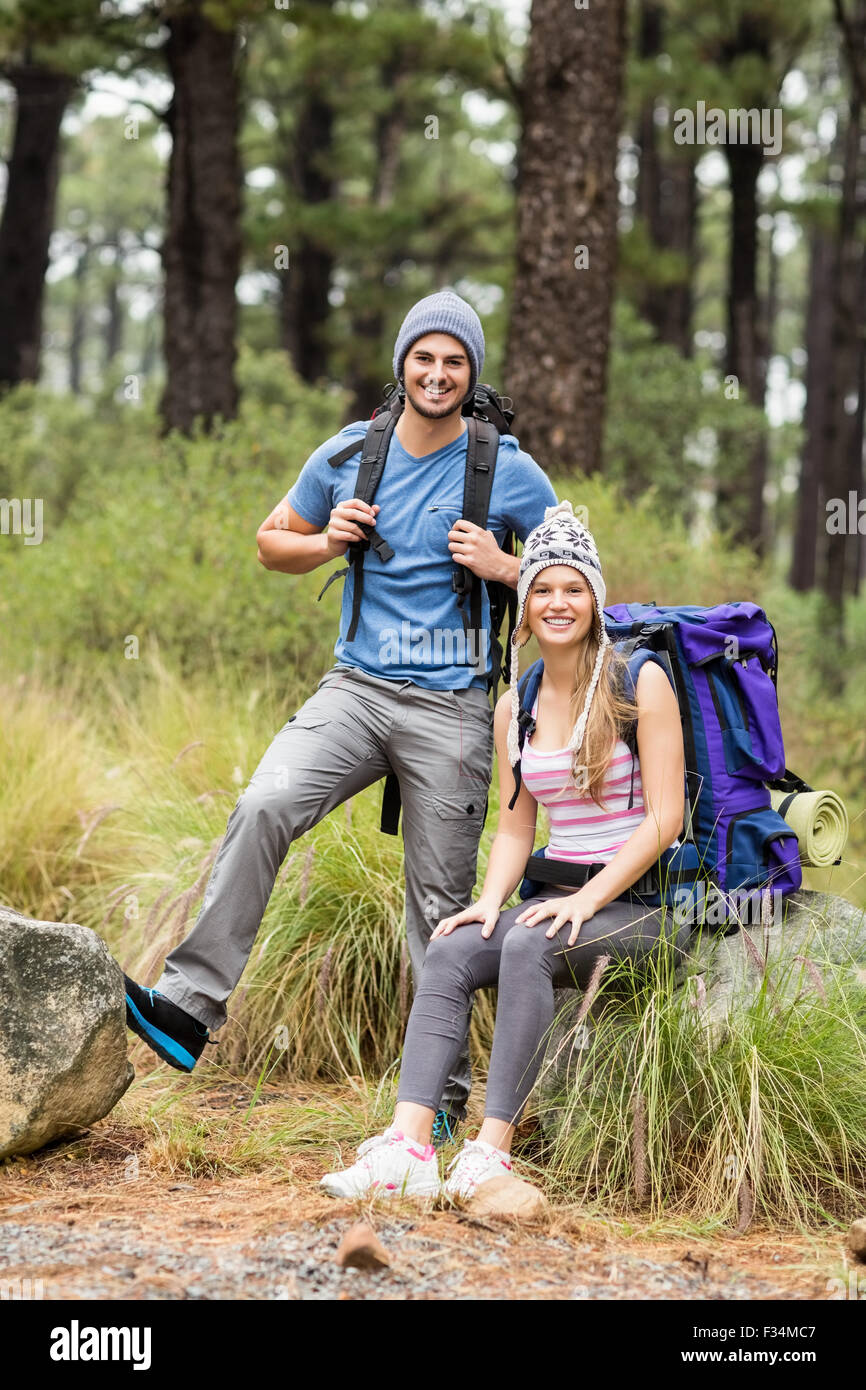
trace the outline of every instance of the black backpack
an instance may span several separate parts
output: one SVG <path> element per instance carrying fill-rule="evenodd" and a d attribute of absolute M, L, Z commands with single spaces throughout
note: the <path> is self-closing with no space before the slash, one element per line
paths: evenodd
<path fill-rule="evenodd" d="M 511 431 L 514 414 L 509 398 L 502 399 L 491 385 L 477 384 L 472 398 L 463 405 L 462 414 L 467 417 L 467 449 L 462 518 L 486 529 L 500 436 Z M 490 611 L 490 643 L 492 663 L 487 685 L 495 697 L 502 671 L 503 649 L 499 634 L 506 612 L 508 616 L 507 643 L 511 640 L 516 614 L 517 592 L 499 581 L 483 581 L 462 565 L 453 564 L 452 583 L 468 640 L 471 634 L 479 644 L 482 616 L 482 584 L 486 585 Z M 353 441 L 327 460 L 335 469 L 362 449 L 354 496 L 372 505 L 385 465 L 393 431 L 404 407 L 404 388 L 391 385 L 385 389 L 385 399 L 373 414 L 363 441 Z M 349 544 L 347 566 L 331 575 L 319 595 L 319 600 L 335 580 L 354 573 L 353 606 L 347 641 L 355 639 L 363 594 L 364 553 L 372 547 L 384 563 L 396 553 L 373 525 L 360 524 L 367 539 Z M 397 835 L 400 809 L 400 789 L 396 774 L 386 776 L 382 807 L 381 830 Z M 504 552 L 514 554 L 514 534 L 508 531 L 501 545 Z"/>

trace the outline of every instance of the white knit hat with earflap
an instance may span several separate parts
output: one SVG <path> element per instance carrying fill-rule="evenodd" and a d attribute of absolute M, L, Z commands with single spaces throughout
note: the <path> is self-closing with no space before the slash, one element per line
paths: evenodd
<path fill-rule="evenodd" d="M 594 596 L 599 636 L 599 645 L 593 673 L 587 692 L 583 709 L 575 725 L 567 746 L 574 757 L 582 747 L 592 701 L 599 679 L 605 650 L 611 643 L 605 629 L 603 613 L 606 591 L 597 549 L 591 533 L 575 515 L 570 501 L 563 501 L 546 509 L 544 521 L 526 537 L 520 566 L 517 590 L 518 605 L 510 656 L 511 717 L 507 740 L 509 762 L 513 767 L 520 759 L 519 733 L 518 650 L 528 639 L 518 641 L 530 587 L 537 574 L 547 567 L 564 564 L 579 571 L 586 578 Z"/>

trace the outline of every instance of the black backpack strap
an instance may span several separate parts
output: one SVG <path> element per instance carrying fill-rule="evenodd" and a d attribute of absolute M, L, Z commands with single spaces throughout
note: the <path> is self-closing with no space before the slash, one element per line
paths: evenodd
<path fill-rule="evenodd" d="M 494 424 L 470 415 L 467 419 L 467 447 L 462 514 L 462 518 L 486 529 L 499 444 L 499 434 Z M 482 580 L 466 567 L 455 563 L 452 575 L 452 589 L 457 596 L 466 635 L 473 632 L 479 642 L 482 622 Z M 501 663 L 501 647 L 498 643 L 498 661 L 494 659 L 494 678 L 497 679 Z"/>
<path fill-rule="evenodd" d="M 371 505 L 383 473 L 388 450 L 397 418 L 391 411 L 384 411 L 369 423 L 356 484 L 356 497 Z M 346 641 L 352 642 L 356 635 L 363 593 L 364 552 L 372 547 L 383 562 L 393 557 L 394 551 L 375 527 L 359 523 L 367 538 L 349 546 L 350 564 L 354 575 L 352 613 Z"/>
<path fill-rule="evenodd" d="M 371 420 L 364 440 L 363 451 L 356 482 L 355 497 L 372 505 L 384 468 L 389 445 L 398 417 L 390 411 L 384 411 Z M 373 543 L 374 528 L 361 524 L 369 538 L 369 543 Z M 364 549 L 370 547 L 362 542 L 355 543 Z"/>
<path fill-rule="evenodd" d="M 512 637 L 516 626 L 517 604 L 517 592 L 508 585 L 503 583 L 496 586 L 496 590 L 490 593 L 491 605 L 491 676 L 490 680 L 494 703 L 497 699 L 499 678 L 509 681 L 509 673 L 504 670 L 505 652 L 510 654 Z M 504 647 L 499 635 L 503 618 L 507 612 L 508 617 L 506 642 Z M 506 553 L 513 553 L 506 542 Z"/>
<path fill-rule="evenodd" d="M 791 804 L 798 794 L 797 792 L 789 792 L 784 798 L 777 809 L 777 814 L 784 819 Z"/>
<path fill-rule="evenodd" d="M 519 707 L 518 721 L 518 742 L 521 755 L 527 735 L 531 736 L 535 729 L 535 720 L 532 715 L 532 708 L 536 700 L 544 669 L 542 660 L 538 660 L 523 674 L 518 683 Z M 509 804 L 509 809 L 514 809 L 522 784 L 522 773 L 521 758 L 512 767 L 515 783 L 515 789 Z"/>
<path fill-rule="evenodd" d="M 330 466 L 335 468 L 340 466 L 364 447 L 364 440 L 360 439 L 352 441 L 334 455 L 329 457 L 327 461 Z"/>
<path fill-rule="evenodd" d="M 472 399 L 464 404 L 462 412 L 465 416 L 474 416 L 493 423 L 499 434 L 511 433 L 515 414 L 512 398 L 508 397 L 501 397 L 492 386 L 484 383 L 477 383 Z"/>
<path fill-rule="evenodd" d="M 401 792 L 399 780 L 395 773 L 391 772 L 385 776 L 382 800 L 380 827 L 382 832 L 394 835 L 398 834 L 400 812 L 401 808 Z"/>
<path fill-rule="evenodd" d="M 465 519 L 483 528 L 487 527 L 488 516 L 499 446 L 499 435 L 493 424 L 470 417 L 467 423 L 469 434 L 464 485 L 463 514 Z M 470 571 L 464 588 L 480 589 L 480 582 Z M 467 571 L 461 566 L 454 566 L 465 575 Z M 459 593 L 457 584 L 452 580 L 452 586 Z M 480 622 L 480 606 L 478 616 Z"/>
<path fill-rule="evenodd" d="M 476 487 L 477 440 L 477 421 L 470 415 L 467 419 L 467 444 L 462 507 L 462 518 L 473 521 L 471 513 L 475 509 Z M 452 573 L 452 589 L 457 596 L 458 606 L 463 609 L 464 602 L 472 587 L 472 573 L 463 566 L 455 562 Z"/>
<path fill-rule="evenodd" d="M 327 460 L 331 466 L 337 467 L 363 447 L 355 488 L 355 496 L 371 506 L 383 472 L 391 439 L 399 414 L 389 409 L 378 413 L 369 423 L 362 447 L 356 440 Z M 349 564 L 331 575 L 318 596 L 320 600 L 333 581 L 352 572 L 354 576 L 352 612 L 347 641 L 353 641 L 356 635 L 363 593 L 363 553 L 372 547 L 383 562 L 393 558 L 394 551 L 384 537 L 371 525 L 359 523 L 366 539 L 349 544 L 348 550 Z"/>
<path fill-rule="evenodd" d="M 767 787 L 773 790 L 795 794 L 803 792 L 810 792 L 815 790 L 801 778 L 786 767 L 783 776 L 766 783 Z"/>

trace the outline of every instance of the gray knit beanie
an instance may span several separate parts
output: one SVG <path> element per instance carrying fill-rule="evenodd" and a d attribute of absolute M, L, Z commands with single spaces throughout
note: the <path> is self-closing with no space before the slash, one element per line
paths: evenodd
<path fill-rule="evenodd" d="M 398 382 L 402 380 L 405 357 L 415 341 L 429 333 L 440 332 L 453 336 L 464 346 L 470 361 L 470 383 L 466 399 L 471 397 L 483 367 L 485 352 L 485 342 L 481 322 L 473 307 L 451 290 L 444 290 L 421 299 L 410 309 L 401 326 L 395 343 L 393 365 L 395 377 Z"/>
<path fill-rule="evenodd" d="M 518 650 L 528 639 L 519 640 L 529 590 L 536 575 L 549 566 L 565 565 L 575 569 L 586 578 L 594 597 L 597 623 L 598 649 L 593 674 L 587 691 L 583 710 L 573 730 L 567 746 L 576 758 L 583 744 L 590 708 L 600 675 L 606 647 L 612 645 L 605 629 L 603 613 L 606 593 L 597 547 L 591 533 L 575 515 L 570 500 L 545 509 L 544 521 L 527 536 L 520 565 L 517 590 L 518 604 L 510 655 L 511 718 L 507 739 L 509 759 L 512 766 L 520 760 L 518 724 L 519 708 L 518 675 Z"/>

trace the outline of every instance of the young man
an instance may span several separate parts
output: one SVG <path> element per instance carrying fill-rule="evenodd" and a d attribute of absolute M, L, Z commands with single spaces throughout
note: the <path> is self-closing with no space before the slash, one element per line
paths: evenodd
<path fill-rule="evenodd" d="M 373 524 L 388 546 L 363 553 L 363 597 L 352 634 L 354 574 L 346 576 L 335 665 L 272 742 L 231 814 L 196 923 L 185 940 L 170 953 L 155 989 L 146 990 L 127 979 L 128 1025 L 171 1065 L 191 1072 L 208 1036 L 226 1021 L 226 1003 L 244 969 L 276 878 L 291 843 L 349 797 L 393 771 L 400 781 L 409 955 L 417 980 L 429 937 L 440 919 L 467 906 L 474 886 L 477 852 L 492 769 L 492 711 L 488 702 L 489 608 L 485 590 L 482 610 L 483 648 L 472 652 L 451 582 L 455 560 L 482 578 L 516 586 L 520 560 L 501 551 L 499 541 L 509 529 L 524 540 L 556 499 L 547 477 L 509 434 L 500 439 L 486 530 L 462 519 L 467 427 L 460 408 L 474 391 L 485 358 L 482 326 L 471 305 L 447 290 L 422 299 L 407 314 L 394 347 L 394 372 L 405 391 L 405 407 L 396 425 L 373 506 L 355 497 L 359 454 L 333 466 L 328 461 L 366 433 L 368 421 L 353 422 L 311 454 L 292 490 L 258 530 L 258 558 L 267 569 L 302 574 L 345 554 L 350 542 L 367 538 L 358 523 Z M 444 1092 L 438 1130 L 446 1135 L 464 1112 L 471 1079 L 466 1048 Z"/>

